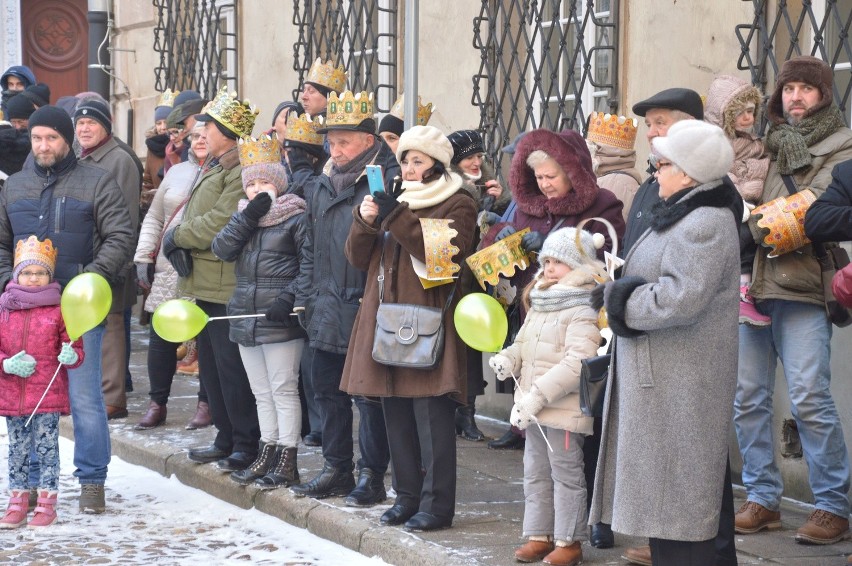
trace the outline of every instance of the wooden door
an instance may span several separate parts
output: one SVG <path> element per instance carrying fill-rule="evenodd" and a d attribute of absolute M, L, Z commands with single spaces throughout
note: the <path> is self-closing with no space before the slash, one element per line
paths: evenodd
<path fill-rule="evenodd" d="M 33 70 L 38 82 L 46 83 L 51 88 L 51 103 L 55 103 L 61 96 L 72 95 L 87 90 L 88 35 L 87 8 L 87 0 L 27 0 L 22 2 L 22 36 L 23 64 L 28 66 Z"/>

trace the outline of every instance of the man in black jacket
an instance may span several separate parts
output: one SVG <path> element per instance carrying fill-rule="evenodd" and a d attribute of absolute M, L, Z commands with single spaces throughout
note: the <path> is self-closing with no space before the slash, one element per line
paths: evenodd
<path fill-rule="evenodd" d="M 366 273 L 352 267 L 343 252 L 353 218 L 352 209 L 360 204 L 369 189 L 364 171 L 367 164 L 382 165 L 386 186 L 401 171 L 396 159 L 384 142 L 375 135 L 375 123 L 372 117 L 372 101 L 364 91 L 357 100 L 347 90 L 341 98 L 350 103 L 340 102 L 335 94 L 329 102 L 329 117 L 325 129 L 331 157 L 328 174 L 315 174 L 308 153 L 300 147 L 289 148 L 288 157 L 294 176 L 306 175 L 305 194 L 310 195 L 304 216 L 306 235 L 294 311 L 303 313 L 309 341 L 303 366 L 311 382 L 322 417 L 322 447 L 325 464 L 323 469 L 312 481 L 290 488 L 295 495 L 312 497 L 347 496 L 347 504 L 362 506 L 374 505 L 387 499 L 383 480 L 390 458 L 381 403 L 363 398 L 354 399 L 360 413 L 359 436 L 359 479 L 356 487 L 353 475 L 352 398 L 339 388 L 351 332 L 364 289 Z M 349 114 L 342 110 L 347 107 L 354 109 Z"/>
<path fill-rule="evenodd" d="M 34 234 L 41 240 L 49 237 L 57 248 L 56 279 L 63 286 L 79 273 L 90 272 L 99 274 L 112 284 L 120 283 L 119 275 L 132 257 L 135 232 L 132 227 L 130 215 L 119 188 L 112 174 L 95 166 L 79 163 L 71 148 L 75 132 L 70 117 L 61 108 L 44 106 L 31 115 L 29 122 L 34 164 L 9 178 L 0 196 L 0 288 L 4 288 L 10 279 L 16 242 Z M 104 488 L 111 451 L 107 417 L 101 386 L 101 345 L 105 327 L 103 323 L 82 336 L 86 358 L 81 366 L 69 371 L 69 392 L 75 436 L 74 473 L 81 483 L 80 511 L 101 514 L 105 509 Z"/>

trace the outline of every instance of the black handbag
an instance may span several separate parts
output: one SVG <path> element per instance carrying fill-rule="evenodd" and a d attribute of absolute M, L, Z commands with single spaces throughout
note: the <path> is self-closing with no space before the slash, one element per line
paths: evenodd
<path fill-rule="evenodd" d="M 582 360 L 580 376 L 580 409 L 584 416 L 591 417 L 602 417 L 603 411 L 603 404 L 612 353 L 602 355 Z"/>
<path fill-rule="evenodd" d="M 444 314 L 451 302 L 456 288 L 455 284 L 443 308 L 431 307 L 413 304 L 383 303 L 384 280 L 383 246 L 378 277 L 379 291 L 379 304 L 376 316 L 375 333 L 371 357 L 377 362 L 384 365 L 417 369 L 434 369 L 442 358 L 444 344 Z"/>
<path fill-rule="evenodd" d="M 844 248 L 836 244 L 813 244 L 814 254 L 820 265 L 824 299 L 827 316 L 833 324 L 839 327 L 845 327 L 852 324 L 852 314 L 849 309 L 840 304 L 834 296 L 832 288 L 832 281 L 836 273 L 850 263 L 849 255 Z"/>

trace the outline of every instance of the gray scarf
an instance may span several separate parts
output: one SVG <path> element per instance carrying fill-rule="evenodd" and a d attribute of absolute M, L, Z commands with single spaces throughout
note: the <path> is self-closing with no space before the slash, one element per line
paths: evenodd
<path fill-rule="evenodd" d="M 366 166 L 374 160 L 381 148 L 381 144 L 375 144 L 344 165 L 340 167 L 333 165 L 329 177 L 336 194 L 338 194 L 345 189 L 354 184 L 358 177 L 363 173 Z"/>
<path fill-rule="evenodd" d="M 803 119 L 794 125 L 784 123 L 773 126 L 769 131 L 765 140 L 767 149 L 776 156 L 778 172 L 782 175 L 791 175 L 801 169 L 810 166 L 812 159 L 809 148 L 845 126 L 841 110 L 833 104 Z"/>
<path fill-rule="evenodd" d="M 546 289 L 539 289 L 537 284 L 530 292 L 530 298 L 532 309 L 543 312 L 550 312 L 557 311 L 577 306 L 591 306 L 591 290 L 574 287 L 570 287 L 560 284 L 556 284 Z"/>

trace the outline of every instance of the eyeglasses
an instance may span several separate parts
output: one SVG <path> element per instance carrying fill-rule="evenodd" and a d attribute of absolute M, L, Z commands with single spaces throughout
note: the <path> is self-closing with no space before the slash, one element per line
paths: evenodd
<path fill-rule="evenodd" d="M 662 170 L 665 167 L 673 165 L 672 162 L 664 160 L 665 158 L 657 154 L 652 153 L 649 157 L 650 164 L 658 171 Z"/>
<path fill-rule="evenodd" d="M 169 137 L 176 137 L 180 135 L 183 131 L 184 130 L 178 130 L 172 129 L 174 130 L 168 130 L 168 133 Z"/>
<path fill-rule="evenodd" d="M 49 277 L 49 273 L 46 271 L 32 271 L 26 270 L 19 273 L 19 275 L 25 278 L 42 278 Z"/>

